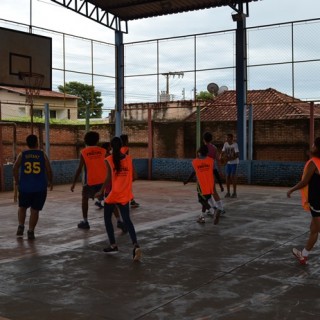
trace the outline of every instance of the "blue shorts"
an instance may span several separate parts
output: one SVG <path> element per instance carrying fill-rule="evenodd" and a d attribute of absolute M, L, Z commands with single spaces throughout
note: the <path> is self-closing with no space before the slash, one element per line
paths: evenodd
<path fill-rule="evenodd" d="M 32 209 L 40 211 L 42 210 L 46 200 L 47 194 L 47 190 L 45 189 L 44 191 L 38 192 L 33 192 L 29 193 L 23 192 L 19 192 L 19 207 L 27 208 L 31 207 Z"/>
<path fill-rule="evenodd" d="M 226 164 L 225 170 L 226 174 L 226 176 L 232 176 L 236 175 L 237 169 L 238 164 Z"/>

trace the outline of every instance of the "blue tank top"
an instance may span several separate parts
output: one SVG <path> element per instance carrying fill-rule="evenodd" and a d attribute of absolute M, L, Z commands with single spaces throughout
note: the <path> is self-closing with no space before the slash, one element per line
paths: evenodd
<path fill-rule="evenodd" d="M 19 191 L 28 193 L 32 192 L 36 192 L 45 191 L 47 187 L 46 169 L 45 164 L 45 159 L 43 151 L 39 150 L 27 150 L 22 152 L 21 161 L 20 173 L 19 184 Z"/>

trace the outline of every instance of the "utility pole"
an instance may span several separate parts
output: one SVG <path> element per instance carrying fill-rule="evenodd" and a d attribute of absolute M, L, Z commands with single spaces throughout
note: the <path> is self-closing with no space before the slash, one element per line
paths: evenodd
<path fill-rule="evenodd" d="M 173 76 L 173 78 L 177 75 L 179 78 L 184 76 L 184 72 L 170 72 L 166 73 L 162 73 L 166 78 L 166 93 L 169 98 L 169 77 L 172 76 Z"/>

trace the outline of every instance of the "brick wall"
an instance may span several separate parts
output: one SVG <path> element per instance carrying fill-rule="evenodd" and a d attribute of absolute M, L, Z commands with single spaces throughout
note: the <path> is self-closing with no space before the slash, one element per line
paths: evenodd
<path fill-rule="evenodd" d="M 309 140 L 309 119 L 293 120 L 265 121 L 254 121 L 254 134 L 253 159 L 258 160 L 291 161 L 304 161 L 308 158 Z M 180 121 L 176 122 L 152 122 L 153 158 L 176 158 L 181 159 L 194 157 L 196 152 L 196 123 Z M 80 150 L 84 146 L 83 139 L 86 130 L 84 125 L 50 125 L 50 160 L 65 160 L 78 159 Z M 148 158 L 148 134 L 149 130 L 147 122 L 125 122 L 123 132 L 129 135 L 130 154 L 135 158 Z M 212 131 L 214 138 L 214 143 L 221 149 L 225 140 L 226 133 L 232 132 L 236 137 L 236 122 L 201 122 L 201 132 Z M 2 133 L 3 163 L 13 162 L 14 158 L 13 145 L 13 126 L 0 126 Z M 25 138 L 31 132 L 30 125 L 23 123 L 16 123 L 17 129 L 16 154 L 26 148 Z M 113 124 L 91 125 L 91 129 L 99 132 L 101 142 L 109 141 L 115 132 Z M 34 124 L 34 133 L 38 135 L 43 149 L 45 149 L 45 129 L 43 124 Z M 315 119 L 315 136 L 320 136 L 320 119 Z"/>

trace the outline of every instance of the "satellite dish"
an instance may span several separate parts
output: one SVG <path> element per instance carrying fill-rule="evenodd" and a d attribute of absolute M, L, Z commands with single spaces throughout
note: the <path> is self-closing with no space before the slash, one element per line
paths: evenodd
<path fill-rule="evenodd" d="M 215 95 L 218 93 L 219 87 L 216 83 L 209 83 L 207 86 L 207 90 L 211 93 Z"/>
<path fill-rule="evenodd" d="M 228 87 L 226 86 L 221 86 L 218 90 L 218 95 L 219 95 L 228 90 Z"/>

